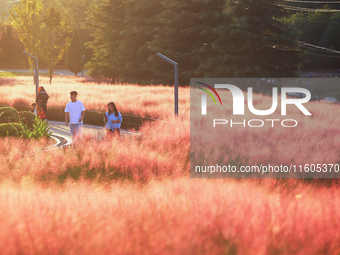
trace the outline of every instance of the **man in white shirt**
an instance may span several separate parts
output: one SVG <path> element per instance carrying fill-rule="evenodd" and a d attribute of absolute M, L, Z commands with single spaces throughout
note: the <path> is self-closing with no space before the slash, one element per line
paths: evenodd
<path fill-rule="evenodd" d="M 65 112 L 65 125 L 68 126 L 68 122 L 70 119 L 70 128 L 73 140 L 78 139 L 80 139 L 81 134 L 81 130 L 85 113 L 85 108 L 82 102 L 77 100 L 77 92 L 75 91 L 71 91 L 70 94 L 71 102 L 70 102 L 66 105 Z"/>

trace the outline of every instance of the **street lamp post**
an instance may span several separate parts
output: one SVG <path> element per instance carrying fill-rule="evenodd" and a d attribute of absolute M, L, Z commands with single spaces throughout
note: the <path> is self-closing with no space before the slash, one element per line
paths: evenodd
<path fill-rule="evenodd" d="M 300 65 L 298 65 L 299 81 L 299 86 L 301 89 L 301 80 L 300 77 L 301 79 Z M 301 93 L 298 93 L 298 97 L 301 98 Z"/>
<path fill-rule="evenodd" d="M 158 56 L 164 60 L 174 65 L 174 95 L 175 103 L 174 101 L 175 107 L 174 105 L 175 111 L 175 115 L 177 118 L 178 114 L 178 63 L 177 63 L 174 61 L 159 53 L 157 53 L 157 57 Z"/>
<path fill-rule="evenodd" d="M 308 90 L 310 90 L 310 77 L 313 73 L 312 71 L 308 76 Z"/>
<path fill-rule="evenodd" d="M 84 67 L 84 59 L 85 55 L 82 56 L 83 63 L 82 72 L 82 76 L 85 76 L 83 75 Z"/>
<path fill-rule="evenodd" d="M 36 69 L 34 73 L 34 78 L 36 86 L 36 95 L 38 94 L 39 80 L 39 71 L 38 58 L 37 58 L 30 54 L 25 51 L 22 52 L 26 54 L 30 57 L 36 60 Z"/>

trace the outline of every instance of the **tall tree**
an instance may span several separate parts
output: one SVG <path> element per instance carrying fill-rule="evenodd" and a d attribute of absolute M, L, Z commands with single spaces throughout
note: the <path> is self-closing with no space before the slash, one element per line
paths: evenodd
<path fill-rule="evenodd" d="M 53 0 L 51 3 L 51 0 L 43 0 L 49 3 L 50 6 L 53 6 L 61 12 L 62 20 L 63 18 L 73 31 L 78 30 L 78 34 L 80 41 L 84 44 L 87 42 L 92 41 L 91 34 L 91 30 L 84 25 L 89 14 L 90 7 L 93 0 L 78 0 L 74 1 L 66 0 Z M 85 57 L 84 60 L 85 63 L 91 59 L 93 54 L 92 49 L 85 47 L 83 49 Z"/>
<path fill-rule="evenodd" d="M 33 55 L 37 55 L 37 47 L 40 43 L 40 32 L 43 25 L 42 19 L 42 15 L 44 8 L 41 0 L 21 0 L 20 4 L 15 6 L 10 11 L 11 15 L 10 19 L 13 27 L 17 32 L 20 40 L 23 44 L 27 52 Z M 32 71 L 32 61 L 29 57 L 29 61 Z"/>
<path fill-rule="evenodd" d="M 116 61 L 122 65 L 119 74 L 121 83 L 122 82 L 144 84 L 149 84 L 153 78 L 152 64 L 148 60 L 150 55 L 154 53 L 149 48 L 147 44 L 157 32 L 154 28 L 158 25 L 155 16 L 163 10 L 163 7 L 160 0 L 131 0 L 126 3 L 126 8 L 124 24 L 120 33 L 119 47 L 119 51 L 116 51 L 117 54 Z"/>
<path fill-rule="evenodd" d="M 23 53 L 24 47 L 18 38 L 15 32 L 10 25 L 7 25 L 5 31 L 0 34 L 0 63 L 4 65 L 14 65 L 24 63 L 26 58 Z"/>
<path fill-rule="evenodd" d="M 288 23 L 304 32 L 298 36 L 300 40 L 308 43 L 320 45 L 323 35 L 325 31 L 328 26 L 331 15 L 330 13 L 318 12 L 311 12 L 303 13 L 305 12 L 300 12 L 293 15 L 288 19 Z"/>
<path fill-rule="evenodd" d="M 61 60 L 64 54 L 69 46 L 70 40 L 69 33 L 70 35 L 71 30 L 62 18 L 60 12 L 55 9 L 54 7 L 50 7 L 45 13 L 42 20 L 44 24 L 41 32 L 40 49 L 39 55 L 42 60 L 46 63 L 51 84 L 54 71 L 55 67 L 59 60 Z"/>
<path fill-rule="evenodd" d="M 79 39 L 78 33 L 77 30 L 76 30 L 70 42 L 70 45 L 67 51 L 66 60 L 67 68 L 77 76 L 79 72 L 83 71 L 83 46 Z"/>
<path fill-rule="evenodd" d="M 173 84 L 173 70 L 172 66 L 161 59 L 157 57 L 155 53 L 159 52 L 177 62 L 179 66 L 179 84 L 185 85 L 190 83 L 190 77 L 196 77 L 202 74 L 197 71 L 207 61 L 211 52 L 211 43 L 218 38 L 214 31 L 216 27 L 225 22 L 225 17 L 224 13 L 225 5 L 225 0 L 167 0 L 161 2 L 165 10 L 156 17 L 158 24 L 155 29 L 156 33 L 152 41 L 147 44 L 154 53 L 150 58 L 154 72 L 154 83 Z"/>
<path fill-rule="evenodd" d="M 54 7 L 60 11 L 62 16 L 69 25 L 73 30 L 77 29 L 82 28 L 88 16 L 87 12 L 93 0 L 79 0 L 75 1 L 65 0 L 53 0 L 53 2 L 50 1 L 52 0 L 44 0 L 45 4 L 48 8 L 53 7 Z"/>
<path fill-rule="evenodd" d="M 304 63 L 303 53 L 300 48 L 297 38 L 299 32 L 294 28 L 289 28 L 282 20 L 290 15 L 283 7 L 279 6 L 281 0 L 231 0 L 228 7 L 229 13 L 232 17 L 234 21 L 232 26 L 222 26 L 218 29 L 220 36 L 213 44 L 214 48 L 217 52 L 215 55 L 215 61 L 211 61 L 207 68 L 212 69 L 216 68 L 215 76 L 236 77 L 293 77 L 299 75 L 294 70 Z"/>
<path fill-rule="evenodd" d="M 142 1 L 134 0 L 125 1 L 115 0 L 106 0 L 104 1 L 97 1 L 90 7 L 90 15 L 88 21 L 88 26 L 92 29 L 94 40 L 86 45 L 93 49 L 94 55 L 91 61 L 87 64 L 87 68 L 90 72 L 90 76 L 102 76 L 110 78 L 115 81 L 144 84 L 150 84 L 153 74 L 151 66 L 148 60 L 151 52 L 146 43 L 151 40 L 156 31 L 153 29 L 157 24 L 155 20 L 155 15 L 159 13 L 163 8 L 159 0 L 146 0 Z"/>
<path fill-rule="evenodd" d="M 4 31 L 5 29 L 5 20 L 6 14 L 4 13 L 0 13 L 0 33 Z"/>
<path fill-rule="evenodd" d="M 340 51 L 340 25 L 340 13 L 336 13 L 331 16 L 329 20 L 329 24 L 326 30 L 325 30 L 321 39 L 321 45 L 335 49 Z"/>
<path fill-rule="evenodd" d="M 336 21 L 336 16 L 339 16 L 338 13 L 328 13 L 316 11 L 315 12 L 297 13 L 291 16 L 287 21 L 290 26 L 298 28 L 302 32 L 299 36 L 299 40 L 305 42 L 315 45 L 336 49 L 336 42 L 338 39 L 337 34 L 339 30 L 339 26 Z M 340 59 L 333 55 L 324 51 L 320 51 L 307 47 L 302 48 L 308 52 L 307 56 L 308 62 L 303 65 L 301 69 L 312 69 L 335 68 L 340 68 Z M 326 5 L 322 8 L 329 9 L 329 5 Z"/>
<path fill-rule="evenodd" d="M 120 49 L 120 40 L 121 34 L 119 33 L 123 30 L 124 24 L 126 7 L 126 2 L 122 0 L 95 0 L 91 6 L 87 24 L 90 29 L 91 28 L 94 39 L 86 45 L 93 50 L 93 59 L 87 63 L 86 68 L 89 72 L 89 75 L 93 77 L 98 77 L 103 76 L 112 79 L 113 82 L 119 78 L 121 65 L 116 59 Z"/>

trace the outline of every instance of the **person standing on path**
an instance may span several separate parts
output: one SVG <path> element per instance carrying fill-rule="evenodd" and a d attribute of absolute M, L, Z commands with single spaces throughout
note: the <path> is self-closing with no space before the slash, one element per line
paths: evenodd
<path fill-rule="evenodd" d="M 116 105 L 112 102 L 111 101 L 108 105 L 108 113 L 107 111 L 104 117 L 104 123 L 108 123 L 106 125 L 107 135 L 109 136 L 111 135 L 116 136 L 120 136 L 120 129 L 122 121 L 122 116 L 120 112 L 117 109 Z"/>
<path fill-rule="evenodd" d="M 70 94 L 71 101 L 66 105 L 65 112 L 65 125 L 68 126 L 68 122 L 70 121 L 70 129 L 72 136 L 73 140 L 78 139 L 80 139 L 81 135 L 81 130 L 85 113 L 85 108 L 82 102 L 78 100 L 77 99 L 77 92 L 75 91 L 71 91 Z"/>
<path fill-rule="evenodd" d="M 32 104 L 32 108 L 31 112 L 35 114 L 36 116 L 37 114 L 36 103 L 34 103 Z"/>
<path fill-rule="evenodd" d="M 40 86 L 38 89 L 38 93 L 36 97 L 36 102 L 39 108 L 43 111 L 43 115 L 46 115 L 47 117 L 47 102 L 49 98 L 49 96 L 43 86 Z"/>

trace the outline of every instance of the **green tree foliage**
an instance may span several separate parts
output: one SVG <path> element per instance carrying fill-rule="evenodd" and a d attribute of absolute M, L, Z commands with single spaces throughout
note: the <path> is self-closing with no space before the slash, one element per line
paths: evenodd
<path fill-rule="evenodd" d="M 86 13 L 90 6 L 93 1 L 94 0 L 79 0 L 75 1 L 65 0 L 55 0 L 51 2 L 51 0 L 44 0 L 44 5 L 45 3 L 46 8 L 54 7 L 60 12 L 62 16 L 70 27 L 74 30 L 81 28 L 84 24 L 88 15 Z"/>
<path fill-rule="evenodd" d="M 164 9 L 160 14 L 156 16 L 157 25 L 155 29 L 156 33 L 152 40 L 148 44 L 155 55 L 158 52 L 170 58 L 179 64 L 179 84 L 184 85 L 188 85 L 191 77 L 197 77 L 198 71 L 198 67 L 201 67 L 207 61 L 211 53 L 211 43 L 217 39 L 215 29 L 221 24 L 225 23 L 225 16 L 223 12 L 225 7 L 225 1 L 221 0 L 199 0 L 195 1 L 187 0 L 169 0 L 161 2 Z M 173 84 L 173 69 L 171 65 L 153 54 L 150 58 L 154 73 L 154 83 Z"/>
<path fill-rule="evenodd" d="M 157 32 L 154 28 L 157 27 L 157 21 L 155 17 L 163 8 L 159 0 L 143 0 L 145 1 L 134 0 L 135 1 L 130 1 L 124 6 L 126 7 L 124 25 L 120 33 L 119 47 L 119 51 L 115 51 L 117 63 L 122 63 L 119 70 L 119 77 L 121 82 L 145 84 L 151 84 L 154 73 L 148 59 L 152 53 L 147 44 Z"/>
<path fill-rule="evenodd" d="M 154 17 L 160 11 L 162 7 L 159 0 L 149 0 L 139 1 L 135 0 L 127 1 L 121 1 L 107 0 L 103 1 L 96 1 L 91 7 L 88 25 L 92 28 L 95 40 L 87 45 L 92 48 L 94 52 L 93 60 L 88 63 L 87 68 L 92 76 L 104 76 L 110 78 L 114 81 L 119 79 L 122 82 L 127 82 L 150 83 L 153 73 L 148 59 L 151 53 L 146 44 L 152 38 L 155 33 L 154 28 L 156 24 Z"/>
<path fill-rule="evenodd" d="M 8 24 L 5 28 L 5 30 L 1 33 L 0 34 L 0 64 L 8 66 L 14 65 L 21 64 L 25 63 L 27 59 L 25 55 L 23 54 L 24 48 L 24 47 L 20 41 L 15 31 L 13 31 L 12 27 Z"/>
<path fill-rule="evenodd" d="M 158 83 L 169 84 L 173 83 L 173 67 L 156 56 L 157 51 L 179 62 L 180 84 L 188 84 L 190 77 L 195 76 L 196 69 L 207 56 L 207 43 L 214 39 L 212 30 L 223 18 L 224 1 L 207 1 L 203 0 L 195 1 L 185 1 L 173 0 L 169 1 L 151 0 L 138 1 L 134 0 L 128 1 L 119 1 L 108 0 L 104 1 L 96 1 L 90 8 L 89 24 L 93 30 L 94 41 L 88 44 L 94 50 L 94 56 L 87 66 L 91 76 L 102 76 L 123 82 L 127 82 L 143 84 Z"/>
<path fill-rule="evenodd" d="M 298 36 L 300 40 L 306 42 L 319 45 L 324 32 L 328 26 L 331 15 L 329 13 L 315 12 L 300 12 L 291 16 L 288 23 L 304 32 Z"/>
<path fill-rule="evenodd" d="M 228 8 L 224 0 L 145 0 L 141 1 L 133 0 L 128 1 L 118 0 L 96 0 L 90 8 L 89 24 L 93 31 L 94 41 L 87 44 L 94 50 L 94 56 L 87 66 L 91 76 L 102 76 L 110 78 L 114 81 L 137 83 L 173 84 L 173 66 L 158 57 L 157 51 L 179 63 L 179 85 L 187 85 L 191 77 L 276 77 L 297 76 L 296 72 L 291 72 L 303 63 L 303 53 L 300 49 L 297 39 L 298 33 L 296 29 L 288 27 L 283 21 L 289 14 L 285 9 L 279 6 L 279 0 L 266 0 L 252 1 L 246 0 L 230 1 Z"/>
<path fill-rule="evenodd" d="M 94 52 L 92 60 L 86 64 L 86 68 L 92 77 L 98 77 L 102 76 L 110 78 L 114 81 L 118 78 L 120 65 L 114 57 L 119 54 L 119 40 L 120 32 L 123 28 L 124 24 L 124 1 L 120 0 L 95 0 L 91 6 L 87 25 L 92 29 L 95 40 L 87 44 Z"/>
<path fill-rule="evenodd" d="M 297 13 L 291 16 L 287 21 L 290 26 L 295 27 L 302 31 L 302 33 L 299 37 L 300 41 L 309 43 L 315 45 L 333 49 L 340 50 L 339 35 L 340 16 L 339 13 L 326 13 L 315 11 L 316 12 L 301 13 Z M 304 65 L 304 69 L 324 69 L 332 68 L 340 69 L 340 59 L 338 54 L 333 54 L 326 51 L 320 51 L 307 47 L 303 47 L 307 52 L 308 63 Z M 323 8 L 329 9 L 328 4 Z"/>
<path fill-rule="evenodd" d="M 55 67 L 59 60 L 61 60 L 68 47 L 69 47 L 70 39 L 68 35 L 71 31 L 67 24 L 62 20 L 60 12 L 55 9 L 54 7 L 50 7 L 45 13 L 42 20 L 44 24 L 41 30 L 41 34 L 40 47 L 39 57 L 47 64 L 48 73 L 50 78 L 50 84 L 51 84 L 54 71 Z"/>
<path fill-rule="evenodd" d="M 298 66 L 304 62 L 303 53 L 300 49 L 297 39 L 298 31 L 294 28 L 289 28 L 282 20 L 290 15 L 284 8 L 279 6 L 280 1 L 276 0 L 263 0 L 255 1 L 243 0 L 235 1 L 231 0 L 229 3 L 230 13 L 233 19 L 233 24 L 230 26 L 223 26 L 219 28 L 220 37 L 213 44 L 218 53 L 217 59 L 208 62 L 216 65 L 207 65 L 211 69 L 215 67 L 219 71 L 214 74 L 218 76 L 237 77 L 278 77 L 297 76 L 297 72 L 293 72 L 290 70 L 297 70 Z"/>
<path fill-rule="evenodd" d="M 92 41 L 91 34 L 91 30 L 85 27 L 86 20 L 89 15 L 88 11 L 90 7 L 93 0 L 78 0 L 74 1 L 66 0 L 44 0 L 45 8 L 54 7 L 61 13 L 62 19 L 66 21 L 66 22 L 73 31 L 77 30 L 80 40 L 83 44 L 87 42 Z M 91 59 L 93 54 L 92 49 L 88 48 L 83 49 L 85 57 L 84 59 L 85 63 Z"/>
<path fill-rule="evenodd" d="M 40 32 L 43 25 L 42 18 L 42 14 L 44 10 L 44 7 L 41 0 L 21 0 L 20 4 L 14 6 L 12 10 L 10 10 L 11 15 L 10 19 L 13 27 L 18 33 L 19 39 L 23 44 L 27 53 L 34 55 L 38 55 L 39 45 L 41 45 L 40 38 Z M 32 61 L 29 57 L 29 61 L 32 71 Z"/>
<path fill-rule="evenodd" d="M 322 36 L 321 41 L 321 45 L 324 45 L 332 49 L 340 50 L 340 13 L 335 13 L 337 14 L 334 14 L 330 17 L 328 26 L 325 30 Z"/>
<path fill-rule="evenodd" d="M 78 73 L 82 71 L 83 67 L 83 48 L 82 44 L 79 39 L 77 30 L 76 30 L 71 40 L 69 48 L 68 47 L 66 58 L 66 62 L 68 70 L 72 72 L 77 76 Z"/>
<path fill-rule="evenodd" d="M 325 5 L 327 5 L 327 8 L 334 9 L 340 9 L 340 3 L 337 1 L 321 0 L 317 0 L 319 1 L 310 1 L 302 2 L 304 1 L 296 2 L 287 2 L 283 4 L 296 7 L 309 8 L 316 9 L 320 9 L 324 8 Z M 305 12 L 304 12 L 305 14 L 307 13 Z"/>

